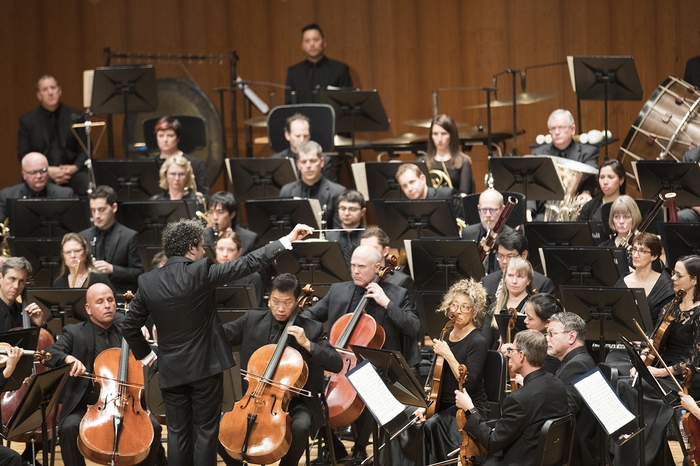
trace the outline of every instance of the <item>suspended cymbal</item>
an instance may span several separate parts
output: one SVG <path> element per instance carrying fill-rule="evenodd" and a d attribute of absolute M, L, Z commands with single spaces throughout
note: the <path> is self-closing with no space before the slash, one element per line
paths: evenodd
<path fill-rule="evenodd" d="M 267 127 L 267 117 L 265 116 L 261 116 L 259 117 L 252 118 L 244 120 L 244 124 L 247 126 L 258 127 Z"/>
<path fill-rule="evenodd" d="M 426 128 L 430 128 L 431 123 L 433 119 L 419 119 L 415 120 L 409 120 L 402 123 L 408 126 Z M 465 123 L 456 122 L 457 127 L 467 127 L 471 125 Z"/>
<path fill-rule="evenodd" d="M 393 138 L 389 138 L 370 141 L 374 144 L 383 145 L 402 145 L 420 142 L 427 142 L 428 138 L 427 134 L 419 135 L 412 133 L 405 133 Z"/>
<path fill-rule="evenodd" d="M 522 93 L 517 95 L 516 99 L 517 105 L 528 105 L 543 101 L 548 100 L 556 96 L 556 93 Z M 496 100 L 491 102 L 491 108 L 495 108 L 513 106 L 513 101 L 511 97 L 510 99 Z M 476 109 L 487 108 L 487 104 L 478 104 L 480 105 L 475 105 L 464 107 L 466 109 Z"/>

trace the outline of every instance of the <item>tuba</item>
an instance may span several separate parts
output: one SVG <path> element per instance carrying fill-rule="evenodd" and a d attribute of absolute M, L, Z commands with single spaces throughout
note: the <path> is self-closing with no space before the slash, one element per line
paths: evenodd
<path fill-rule="evenodd" d="M 578 220 L 582 208 L 586 201 L 577 201 L 578 188 L 582 180 L 591 175 L 597 175 L 598 171 L 597 169 L 583 163 L 559 157 L 554 157 L 558 173 L 565 191 L 565 195 L 563 200 L 547 201 L 545 205 L 545 222 L 568 222 Z"/>

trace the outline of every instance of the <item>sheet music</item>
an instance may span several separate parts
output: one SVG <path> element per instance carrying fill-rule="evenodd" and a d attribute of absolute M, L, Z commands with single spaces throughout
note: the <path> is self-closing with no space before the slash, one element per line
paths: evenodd
<path fill-rule="evenodd" d="M 575 70 L 574 67 L 574 56 L 566 56 L 567 60 L 569 72 L 570 77 L 573 90 L 574 93 L 576 93 Z"/>
<path fill-rule="evenodd" d="M 365 162 L 360 162 L 351 164 L 353 176 L 357 190 L 363 195 L 365 200 L 370 200 L 369 195 L 367 179 L 366 171 L 365 166 Z"/>
<path fill-rule="evenodd" d="M 407 239 L 404 240 L 404 245 L 407 257 L 407 261 L 408 263 L 411 276 L 411 278 L 415 280 L 413 267 L 412 252 L 411 240 Z"/>
<path fill-rule="evenodd" d="M 574 382 L 573 386 L 581 395 L 586 403 L 596 416 L 608 434 L 613 434 L 636 418 L 626 407 L 615 393 L 609 383 L 600 370 L 596 368 L 592 371 Z"/>
<path fill-rule="evenodd" d="M 92 70 L 83 70 L 83 107 L 87 108 L 91 107 L 92 94 L 94 78 L 94 69 Z"/>
<path fill-rule="evenodd" d="M 406 407 L 402 404 L 394 397 L 368 360 L 365 360 L 354 369 L 346 374 L 348 379 L 364 402 L 367 407 L 381 425 L 385 425 L 402 413 Z"/>
<path fill-rule="evenodd" d="M 322 226 L 322 214 L 323 206 L 320 205 L 320 201 L 317 199 L 313 199 L 309 198 L 311 199 L 307 199 L 310 204 L 312 210 L 316 221 L 317 225 L 311 225 L 316 229 L 320 229 Z M 327 219 L 328 225 L 332 225 L 333 221 L 332 217 Z"/>

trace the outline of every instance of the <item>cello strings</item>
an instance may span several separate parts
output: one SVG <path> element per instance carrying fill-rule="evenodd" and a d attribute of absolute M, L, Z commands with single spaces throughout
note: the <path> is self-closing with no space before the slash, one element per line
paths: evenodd
<path fill-rule="evenodd" d="M 144 384 L 135 384 L 121 381 L 117 379 L 112 378 L 86 372 L 86 373 L 79 375 L 78 377 L 94 380 L 100 379 L 102 380 L 113 381 L 119 383 L 122 387 L 144 388 Z"/>
<path fill-rule="evenodd" d="M 252 373 L 245 370 L 241 369 L 241 373 L 245 375 L 250 376 L 258 380 L 258 386 L 262 386 L 269 385 L 277 387 L 286 389 L 297 394 L 301 396 L 308 397 L 312 397 L 311 392 L 302 388 L 299 388 L 279 382 L 272 380 L 268 380 L 261 376 Z"/>

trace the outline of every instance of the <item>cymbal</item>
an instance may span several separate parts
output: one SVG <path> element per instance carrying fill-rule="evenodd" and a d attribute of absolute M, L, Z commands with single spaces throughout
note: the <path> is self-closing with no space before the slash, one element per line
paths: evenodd
<path fill-rule="evenodd" d="M 402 123 L 408 126 L 426 128 L 430 128 L 433 118 L 429 119 L 423 119 L 409 120 Z M 456 122 L 457 127 L 467 127 L 471 125 L 465 123 Z"/>
<path fill-rule="evenodd" d="M 374 140 L 370 141 L 374 144 L 383 145 L 402 145 L 420 142 L 427 142 L 428 136 L 426 135 L 418 135 L 414 133 L 405 133 L 396 137 L 378 140 Z"/>
<path fill-rule="evenodd" d="M 352 147 L 352 139 L 344 136 L 336 135 L 334 137 L 334 146 L 339 147 Z M 355 138 L 355 148 L 367 146 L 366 145 L 370 142 L 365 139 Z"/>
<path fill-rule="evenodd" d="M 259 116 L 261 117 L 256 117 L 247 119 L 243 122 L 247 126 L 258 127 L 262 127 L 266 128 L 267 126 L 267 117 L 265 116 Z"/>
<path fill-rule="evenodd" d="M 517 105 L 528 105 L 551 99 L 556 96 L 556 93 L 522 93 L 517 95 L 516 100 Z M 510 99 L 496 100 L 491 102 L 491 108 L 508 107 L 513 105 L 513 101 L 511 97 Z M 487 108 L 487 104 L 478 104 L 480 105 L 475 105 L 464 107 L 466 109 L 476 109 Z"/>

